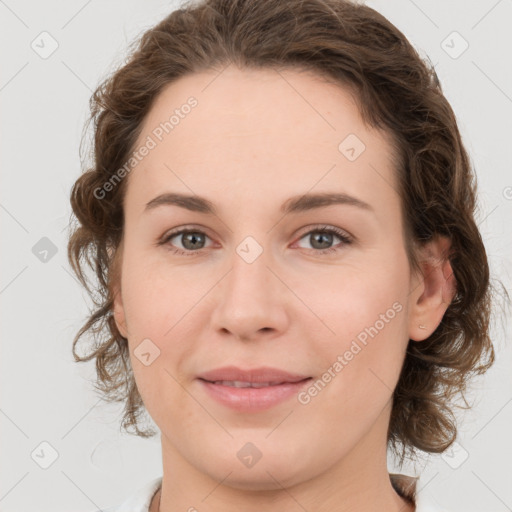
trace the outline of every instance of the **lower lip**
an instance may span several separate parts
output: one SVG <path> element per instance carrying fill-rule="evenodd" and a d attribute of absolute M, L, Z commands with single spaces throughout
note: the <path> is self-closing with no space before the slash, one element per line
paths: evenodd
<path fill-rule="evenodd" d="M 202 386 L 210 396 L 218 402 L 240 412 L 256 412 L 266 410 L 281 403 L 295 395 L 313 379 L 309 378 L 295 383 L 285 383 L 273 386 L 269 386 L 261 388 L 239 388 L 217 384 L 200 379 L 198 379 Z"/>

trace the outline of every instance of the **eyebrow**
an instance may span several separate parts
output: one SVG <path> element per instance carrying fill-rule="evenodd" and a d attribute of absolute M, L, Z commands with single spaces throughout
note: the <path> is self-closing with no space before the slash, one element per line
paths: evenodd
<path fill-rule="evenodd" d="M 354 206 L 367 211 L 374 211 L 370 205 L 362 200 L 344 193 L 315 193 L 292 197 L 285 201 L 281 207 L 281 213 L 285 214 L 302 212 L 332 205 L 345 205 Z M 189 195 L 178 193 L 164 193 L 149 201 L 146 205 L 144 212 L 149 211 L 164 205 L 173 205 L 181 207 L 194 212 L 217 215 L 217 210 L 212 202 L 202 197 L 195 195 Z"/>

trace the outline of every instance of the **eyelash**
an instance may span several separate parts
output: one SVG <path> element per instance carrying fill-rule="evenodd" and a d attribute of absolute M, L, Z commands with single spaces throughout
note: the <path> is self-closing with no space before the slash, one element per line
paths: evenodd
<path fill-rule="evenodd" d="M 162 240 L 157 243 L 158 246 L 169 245 L 168 250 L 178 255 L 191 256 L 196 256 L 202 253 L 204 249 L 195 250 L 189 250 L 185 251 L 180 249 L 174 248 L 170 246 L 169 241 L 176 236 L 188 233 L 198 233 L 207 236 L 209 236 L 199 229 L 184 228 L 170 233 L 164 236 Z M 343 245 L 350 245 L 354 240 L 345 232 L 337 228 L 321 225 L 323 226 L 316 226 L 305 233 L 297 240 L 299 240 L 312 233 L 324 233 L 336 235 L 343 243 Z M 325 249 L 309 249 L 316 254 L 322 255 L 327 254 L 331 254 L 341 250 L 341 247 L 332 247 Z"/>

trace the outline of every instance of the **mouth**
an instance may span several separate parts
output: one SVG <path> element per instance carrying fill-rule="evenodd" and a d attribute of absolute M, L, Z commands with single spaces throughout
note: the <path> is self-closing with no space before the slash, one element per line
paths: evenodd
<path fill-rule="evenodd" d="M 244 381 L 228 381 L 224 380 L 214 381 L 210 381 L 203 378 L 198 379 L 203 390 L 209 398 L 226 407 L 242 413 L 254 413 L 268 410 L 288 401 L 298 394 L 312 379 L 312 376 L 292 382 L 284 381 L 252 382 Z"/>
<path fill-rule="evenodd" d="M 298 381 L 288 381 L 266 382 L 259 382 L 237 381 L 211 381 L 204 379 L 200 378 L 199 380 L 203 380 L 203 381 L 218 385 L 237 388 L 261 388 L 279 386 L 283 384 L 294 384 L 312 379 L 309 377 Z"/>
<path fill-rule="evenodd" d="M 279 385 L 285 383 L 293 383 L 301 381 L 309 377 L 308 375 L 293 373 L 287 371 L 283 369 L 265 366 L 251 369 L 246 369 L 235 366 L 225 366 L 227 367 L 218 368 L 207 371 L 197 375 L 197 378 L 213 383 L 226 383 L 229 385 L 239 387 L 255 384 L 264 384 L 267 386 Z"/>

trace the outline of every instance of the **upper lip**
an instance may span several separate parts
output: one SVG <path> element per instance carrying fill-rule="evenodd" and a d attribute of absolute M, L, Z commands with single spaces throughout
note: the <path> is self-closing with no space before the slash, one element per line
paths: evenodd
<path fill-rule="evenodd" d="M 273 382 L 277 383 L 288 382 L 292 383 L 301 381 L 310 377 L 309 376 L 300 374 L 294 374 L 280 369 L 269 367 L 262 367 L 250 369 L 243 369 L 232 366 L 214 369 L 200 374 L 198 378 L 212 382 L 219 381 L 237 381 L 253 383 L 262 383 Z"/>

